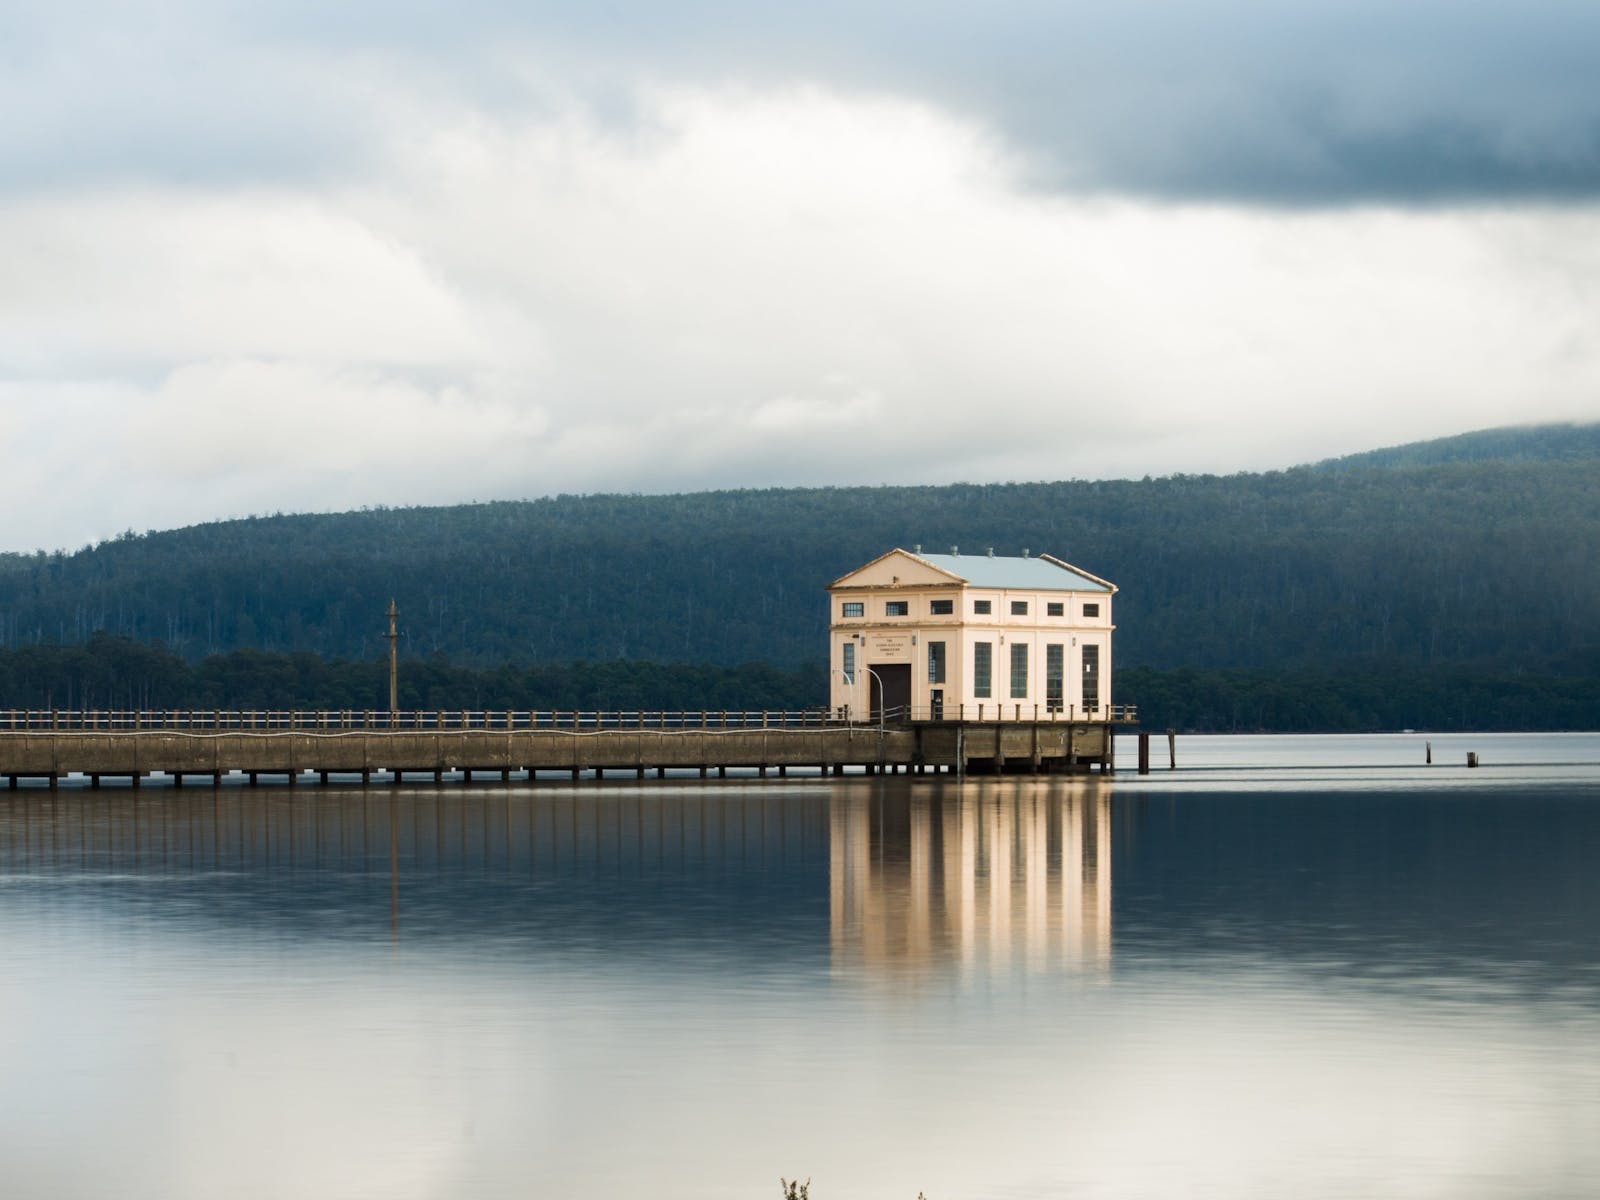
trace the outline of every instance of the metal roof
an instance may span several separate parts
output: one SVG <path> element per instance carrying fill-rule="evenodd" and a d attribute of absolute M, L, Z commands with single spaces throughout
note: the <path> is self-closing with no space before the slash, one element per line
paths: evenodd
<path fill-rule="evenodd" d="M 992 557 L 988 555 L 957 555 L 920 553 L 913 556 L 965 580 L 969 586 L 988 588 L 1027 590 L 1062 590 L 1096 592 L 1109 592 L 1115 590 L 1105 582 L 1048 557 Z"/>

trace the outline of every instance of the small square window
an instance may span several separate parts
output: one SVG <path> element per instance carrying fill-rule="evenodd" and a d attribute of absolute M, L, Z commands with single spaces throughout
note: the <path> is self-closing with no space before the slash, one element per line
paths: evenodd
<path fill-rule="evenodd" d="M 989 615 L 992 611 L 992 602 L 989 600 L 975 600 L 973 610 L 975 615 Z"/>
<path fill-rule="evenodd" d="M 1087 618 L 1097 618 L 1100 614 L 1100 607 L 1098 603 L 1085 603 L 1083 609 L 1083 615 Z"/>
<path fill-rule="evenodd" d="M 1010 602 L 1010 613 L 1014 616 L 1023 616 L 1028 615 L 1029 609 L 1029 605 L 1027 601 L 1014 600 Z"/>
<path fill-rule="evenodd" d="M 1064 616 L 1064 602 L 1047 602 L 1047 616 L 1054 617 L 1060 617 Z"/>
<path fill-rule="evenodd" d="M 864 616 L 864 602 L 844 602 L 842 606 L 842 616 L 845 618 L 858 618 Z"/>
<path fill-rule="evenodd" d="M 949 599 L 935 599 L 930 602 L 930 615 L 953 615 L 953 601 Z"/>
<path fill-rule="evenodd" d="M 909 614 L 909 601 L 886 601 L 886 615 L 891 617 L 906 616 Z"/>

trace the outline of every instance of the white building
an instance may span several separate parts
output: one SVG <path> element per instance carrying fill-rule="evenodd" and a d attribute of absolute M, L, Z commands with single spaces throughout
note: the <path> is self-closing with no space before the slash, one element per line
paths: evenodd
<path fill-rule="evenodd" d="M 913 553 L 897 548 L 834 581 L 828 588 L 830 609 L 830 704 L 874 720 L 882 710 L 892 717 L 904 711 L 916 720 L 1108 719 L 1110 700 L 1113 584 L 1048 555 L 1008 557 Z"/>

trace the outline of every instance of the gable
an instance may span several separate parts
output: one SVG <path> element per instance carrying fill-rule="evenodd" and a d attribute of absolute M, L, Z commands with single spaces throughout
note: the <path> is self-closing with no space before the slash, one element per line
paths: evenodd
<path fill-rule="evenodd" d="M 883 588 L 901 586 L 959 586 L 962 582 L 961 578 L 939 568 L 919 557 L 898 548 L 833 581 L 828 590 L 847 588 Z"/>

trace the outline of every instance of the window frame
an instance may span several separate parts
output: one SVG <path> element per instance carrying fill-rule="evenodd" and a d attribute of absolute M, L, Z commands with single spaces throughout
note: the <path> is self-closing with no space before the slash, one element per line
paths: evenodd
<path fill-rule="evenodd" d="M 1015 641 L 1011 645 L 1010 663 L 1009 698 L 1013 700 L 1026 700 L 1029 694 L 1029 652 L 1031 648 L 1027 642 Z"/>
<path fill-rule="evenodd" d="M 993 663 L 993 643 L 988 641 L 973 642 L 974 657 L 973 664 L 973 692 L 975 699 L 992 699 Z"/>

